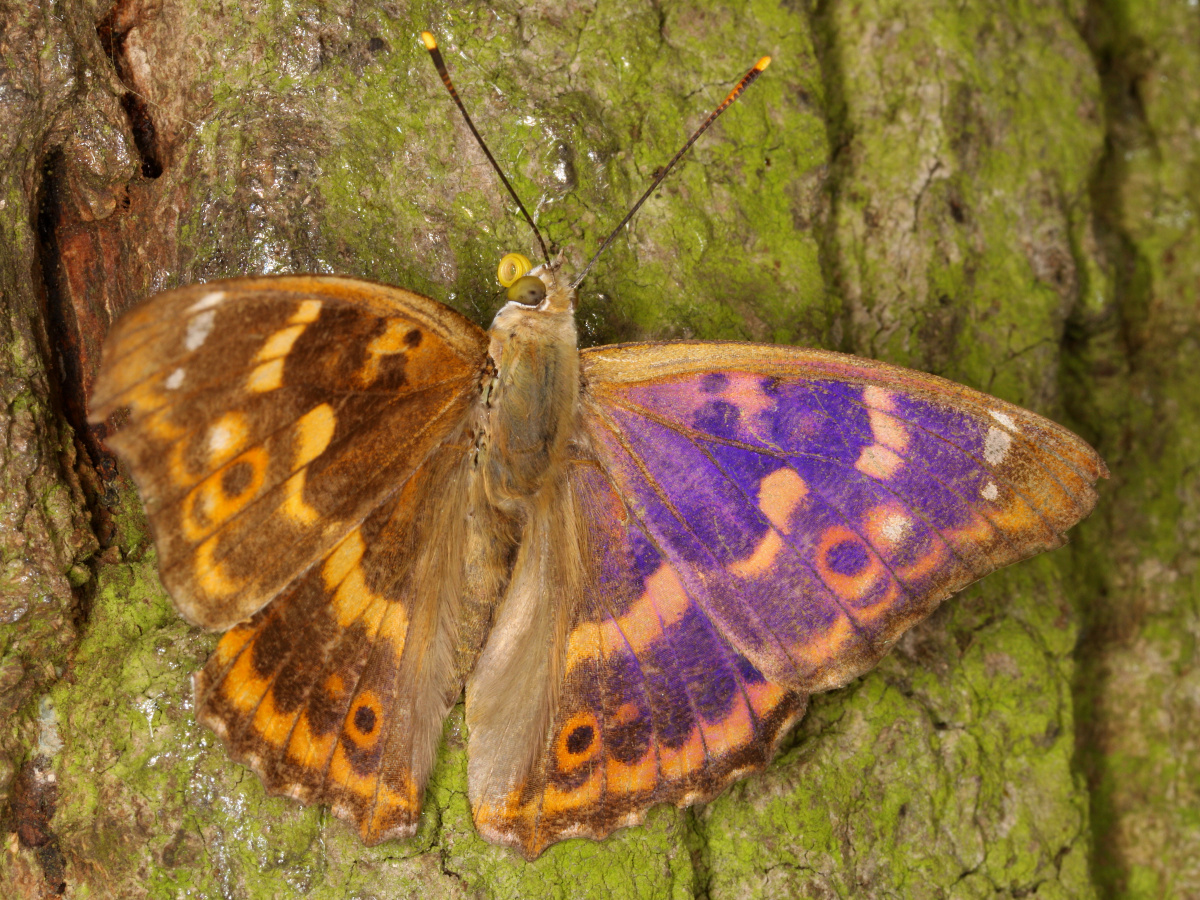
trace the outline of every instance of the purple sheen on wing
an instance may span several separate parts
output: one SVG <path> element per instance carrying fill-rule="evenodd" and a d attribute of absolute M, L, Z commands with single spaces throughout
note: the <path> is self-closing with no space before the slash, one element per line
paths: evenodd
<path fill-rule="evenodd" d="M 715 437 L 733 440 L 738 440 L 740 433 L 739 422 L 741 413 L 737 406 L 725 400 L 716 399 L 707 403 L 698 410 L 693 417 L 692 424 L 696 430 Z"/>
<path fill-rule="evenodd" d="M 628 654 L 616 654 L 607 660 L 599 678 L 595 679 L 602 695 L 602 703 L 594 707 L 603 711 L 602 727 L 605 751 L 609 756 L 626 765 L 631 765 L 641 759 L 654 737 L 653 712 L 648 698 L 646 678 L 635 658 Z M 637 715 L 630 716 L 627 709 L 632 706 Z"/>
<path fill-rule="evenodd" d="M 710 622 L 693 603 L 679 621 L 667 629 L 666 635 L 675 648 L 677 660 L 694 701 L 696 712 L 707 722 L 718 722 L 728 716 L 739 688 L 733 665 L 733 656 L 728 646 L 715 632 Z"/>
<path fill-rule="evenodd" d="M 981 461 L 985 453 L 986 429 L 952 410 L 906 398 L 903 405 L 896 400 L 896 418 L 906 425 L 907 446 L 903 452 L 904 464 L 887 483 L 890 488 L 909 498 L 912 505 L 921 504 L 931 524 L 946 533 L 962 527 L 975 517 L 983 517 L 998 533 L 999 545 L 980 548 L 992 558 L 980 571 L 1006 564 L 1029 553 L 1015 551 L 1008 530 L 997 523 L 997 510 L 1015 511 L 1017 520 L 1031 523 L 1022 533 L 1022 540 L 1038 539 L 1043 549 L 1058 545 L 1056 533 L 1034 505 L 1015 491 L 1006 479 L 985 467 Z M 961 541 L 965 553 L 979 547 L 978 540 L 966 538 Z M 949 438 L 937 430 L 948 420 L 955 426 L 944 430 L 954 436 Z"/>
<path fill-rule="evenodd" d="M 662 556 L 645 535 L 640 528 L 631 528 L 628 532 L 630 547 L 630 560 L 631 564 L 630 573 L 638 584 L 644 584 L 645 579 L 659 569 L 662 563 Z"/>
<path fill-rule="evenodd" d="M 599 567 L 588 606 L 603 609 L 613 595 L 632 599 L 621 604 L 621 609 L 604 617 L 611 626 L 636 630 L 643 636 L 636 640 L 627 635 L 624 643 L 608 656 L 599 680 L 605 694 L 604 708 L 612 710 L 612 719 L 622 723 L 611 737 L 614 746 L 624 748 L 616 758 L 630 764 L 640 758 L 645 736 L 651 726 L 658 740 L 670 750 L 683 746 L 690 739 L 698 718 L 714 723 L 727 716 L 739 693 L 738 656 L 690 597 L 681 610 L 678 597 L 658 596 L 648 589 L 647 577 L 662 569 L 661 557 L 635 518 L 626 519 L 624 527 L 606 528 L 593 515 L 590 519 L 604 535 L 598 539 Z M 580 474 L 581 503 L 598 502 L 604 488 L 589 471 Z M 627 563 L 631 558 L 640 558 L 644 567 L 652 559 L 655 565 L 649 571 L 635 572 Z M 627 615 L 653 618 L 649 621 L 617 623 L 616 617 Z M 640 713 L 629 723 L 628 710 L 616 712 L 631 702 Z M 648 644 L 642 643 L 647 635 L 655 635 Z"/>
<path fill-rule="evenodd" d="M 800 554 L 784 543 L 768 577 L 752 581 L 732 575 L 728 566 L 719 563 L 691 525 L 666 505 L 608 429 L 602 426 L 594 429 L 635 515 L 642 521 L 656 544 L 664 550 L 684 587 L 743 654 L 772 680 L 784 685 L 799 684 L 813 675 L 812 665 L 794 650 L 835 631 L 846 616 L 834 595 Z M 746 499 L 735 496 L 730 505 L 746 507 Z M 760 524 L 761 532 L 766 534 L 766 524 Z"/>
<path fill-rule="evenodd" d="M 653 716 L 656 739 L 667 748 L 677 749 L 686 743 L 696 724 L 692 701 L 686 684 L 679 671 L 673 647 L 658 641 L 639 655 L 639 663 L 645 675 L 647 694 L 654 699 Z"/>
<path fill-rule="evenodd" d="M 686 611 L 676 605 L 663 633 L 639 653 L 650 699 L 657 696 L 648 681 L 664 672 L 686 673 L 671 702 L 685 695 L 696 724 L 741 721 L 739 694 L 752 709 L 750 686 L 763 679 L 804 692 L 832 687 L 865 670 L 886 646 L 951 592 L 1002 565 L 1062 543 L 1060 533 L 1090 507 L 1090 483 L 1076 468 L 1088 457 L 1036 416 L 917 375 L 835 363 L 826 366 L 839 377 L 771 377 L 740 371 L 700 373 L 609 388 L 598 414 L 585 423 L 600 460 L 629 511 L 627 545 L 644 539 L 643 563 L 633 567 L 627 547 L 620 565 L 636 571 L 637 591 L 668 566 L 689 598 Z M 679 746 L 697 736 L 679 726 Z M 712 739 L 720 743 L 724 728 L 713 726 Z"/>
<path fill-rule="evenodd" d="M 589 511 L 588 519 L 594 524 L 590 535 L 593 543 L 591 558 L 596 570 L 586 584 L 595 590 L 586 599 L 588 608 L 595 610 L 597 618 L 621 616 L 645 590 L 645 579 L 659 569 L 663 562 L 662 556 L 642 530 L 631 523 L 621 524 L 622 515 L 610 485 L 603 475 L 593 469 L 582 468 L 576 473 L 577 501 Z"/>
<path fill-rule="evenodd" d="M 743 684 L 750 686 L 765 683 L 766 679 L 763 675 L 744 655 L 738 654 L 735 659 L 738 675 Z"/>
<path fill-rule="evenodd" d="M 791 552 L 779 552 L 769 576 L 752 587 L 742 586 L 742 603 L 758 611 L 758 616 L 767 620 L 785 645 L 797 644 L 813 633 L 809 627 L 802 632 L 770 617 L 782 590 L 794 596 L 797 588 L 846 608 L 871 606 L 884 596 L 892 596 L 895 615 L 904 615 L 907 607 L 926 586 L 946 578 L 938 566 L 914 566 L 913 554 L 923 549 L 926 555 L 945 551 L 916 515 L 905 516 L 900 524 L 891 524 L 891 530 L 903 529 L 906 540 L 891 541 L 887 546 L 861 533 L 864 519 L 887 503 L 896 504 L 895 494 L 854 470 L 850 464 L 872 439 L 869 434 L 833 430 L 833 409 L 846 422 L 867 423 L 862 403 L 853 402 L 853 388 L 838 384 L 833 391 L 810 391 L 781 389 L 775 393 L 783 407 L 803 401 L 823 407 L 820 416 L 809 422 L 826 421 L 833 432 L 819 439 L 824 458 L 792 458 L 788 461 L 816 495 L 805 509 L 804 520 L 787 539 Z M 707 442 L 703 445 L 723 471 L 712 471 L 692 443 L 654 422 L 651 436 L 641 443 L 629 440 L 651 474 L 657 479 L 706 548 L 734 549 L 733 554 L 713 554 L 723 570 L 750 556 L 745 537 L 738 543 L 715 541 L 716 529 L 703 527 L 719 514 L 727 520 L 740 518 L 741 534 L 760 542 L 768 527 L 751 499 L 757 496 L 760 471 L 780 468 L 780 460 L 735 447 Z M 816 557 L 824 531 L 840 525 L 855 531 L 862 541 L 842 553 L 857 553 L 865 560 L 868 544 L 887 564 L 901 570 L 902 590 L 892 588 L 893 575 L 884 573 L 853 595 L 846 595 L 825 576 L 825 590 L 813 590 L 814 575 L 822 570 Z M 671 488 L 672 465 L 685 465 L 689 478 L 701 474 L 702 489 L 682 495 Z M 887 630 L 889 616 L 876 616 L 874 623 L 858 622 L 868 637 Z M 627 435 L 640 430 L 637 416 L 623 411 L 615 414 Z M 965 522 L 966 513 L 961 502 L 951 503 L 947 511 L 958 513 L 952 518 L 943 515 L 943 526 Z M 737 486 L 739 496 L 722 489 L 720 498 L 715 496 L 722 481 Z M 709 576 L 709 590 L 719 595 L 721 579 Z M 732 416 L 724 415 L 720 420 L 728 435 Z M 734 439 L 754 440 L 754 436 L 732 432 Z"/>
<path fill-rule="evenodd" d="M 845 540 L 836 544 L 828 551 L 826 562 L 831 571 L 844 576 L 855 576 L 861 574 L 871 562 L 869 553 L 861 541 Z"/>
<path fill-rule="evenodd" d="M 1056 442 L 1051 440 L 1047 447 L 1036 443 L 1037 438 L 1028 436 L 1018 429 L 1008 429 L 1000 421 L 982 422 L 955 410 L 937 406 L 914 398 L 898 397 L 896 406 L 904 412 L 925 413 L 924 419 L 934 426 L 922 426 L 973 459 L 976 468 L 984 471 L 984 476 L 971 486 L 983 490 L 991 473 L 984 468 L 985 464 L 996 468 L 1003 464 L 1010 452 L 1019 455 L 1021 465 L 1029 466 L 1037 476 L 1026 480 L 1031 484 L 1040 484 L 1040 493 L 1020 492 L 1025 502 L 1045 520 L 1048 533 L 1054 536 L 1056 529 L 1048 522 L 1056 510 L 1073 510 L 1079 507 L 1067 485 L 1071 483 L 1076 491 L 1084 491 L 1090 483 L 1055 453 Z"/>
<path fill-rule="evenodd" d="M 630 450 L 650 472 L 681 518 L 695 534 L 699 542 L 715 559 L 719 566 L 728 565 L 750 554 L 768 528 L 759 517 L 746 514 L 744 497 L 716 469 L 701 449 L 679 433 L 649 419 L 621 410 L 615 410 L 614 417 L 630 445 Z"/>

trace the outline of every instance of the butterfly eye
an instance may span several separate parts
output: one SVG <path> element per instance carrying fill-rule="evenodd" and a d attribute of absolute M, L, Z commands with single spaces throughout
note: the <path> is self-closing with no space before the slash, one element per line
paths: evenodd
<path fill-rule="evenodd" d="M 545 284 L 537 276 L 524 276 L 515 281 L 508 289 L 507 296 L 509 300 L 528 306 L 537 306 L 545 297 L 547 292 Z"/>
<path fill-rule="evenodd" d="M 497 275 L 498 280 L 503 287 L 510 288 L 520 278 L 530 271 L 532 265 L 529 259 L 520 253 L 509 253 L 503 257 L 499 264 Z"/>

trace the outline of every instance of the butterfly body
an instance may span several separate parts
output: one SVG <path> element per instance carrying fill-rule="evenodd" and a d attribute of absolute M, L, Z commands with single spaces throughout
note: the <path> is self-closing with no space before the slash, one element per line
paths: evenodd
<path fill-rule="evenodd" d="M 574 292 L 564 285 L 559 287 L 556 268 L 547 268 L 541 273 L 554 287 L 536 307 L 510 301 L 498 313 L 489 331 L 488 356 L 497 373 L 486 398 L 484 468 L 488 496 L 498 505 L 505 506 L 533 497 L 541 490 L 548 473 L 560 468 L 569 441 L 574 437 L 579 397 L 579 358 L 574 312 Z"/>
<path fill-rule="evenodd" d="M 410 292 L 354 279 L 305 276 L 242 279 L 184 288 L 152 298 L 116 324 L 92 398 L 95 421 L 129 407 L 129 422 L 110 438 L 138 481 L 158 543 L 163 581 L 188 620 L 227 633 L 195 682 L 197 715 L 275 792 L 330 805 L 369 842 L 413 834 L 446 714 L 466 688 L 469 796 L 480 833 L 532 856 L 565 836 L 600 836 L 641 819 L 652 804 L 701 802 L 768 761 L 812 693 L 841 685 L 863 672 L 950 593 L 1000 566 L 1061 544 L 1066 530 L 1091 510 L 1104 463 L 1081 439 L 1033 413 L 933 376 L 833 353 L 765 345 L 686 342 L 577 349 L 573 293 L 552 264 L 537 272 L 547 288 L 536 304 L 508 303 L 487 333 L 442 305 Z"/>

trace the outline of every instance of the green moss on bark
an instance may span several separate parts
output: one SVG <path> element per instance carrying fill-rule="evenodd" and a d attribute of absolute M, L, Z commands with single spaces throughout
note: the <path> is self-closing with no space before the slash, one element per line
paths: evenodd
<path fill-rule="evenodd" d="M 224 275 L 291 270 L 340 271 L 384 280 L 446 300 L 485 326 L 498 304 L 491 274 L 501 253 L 535 246 L 464 130 L 415 36 L 434 29 L 474 118 L 553 243 L 578 268 L 700 118 L 762 52 L 776 61 L 646 206 L 585 285 L 580 312 L 585 344 L 644 337 L 734 338 L 809 344 L 863 353 L 948 375 L 1074 424 L 1099 441 L 1118 478 L 1073 547 L 992 576 L 912 631 L 873 674 L 818 699 L 777 762 L 699 811 L 664 809 L 604 842 L 566 841 L 531 864 L 480 839 L 470 823 L 461 707 L 452 714 L 416 838 L 367 849 L 327 811 L 272 797 L 192 719 L 190 678 L 215 641 L 180 621 L 160 587 L 133 493 L 113 499 L 114 530 L 96 578 L 82 642 L 54 645 L 53 616 L 34 633 L 0 625 L 0 700 L 19 639 L 41 649 L 39 684 L 53 683 L 59 801 L 53 825 L 76 896 L 316 896 L 785 897 L 1185 896 L 1197 889 L 1195 652 L 1197 647 L 1196 494 L 1189 479 L 1200 430 L 1188 359 L 1196 351 L 1196 120 L 1196 17 L 1181 4 L 1102 0 L 1008 5 L 865 2 L 565 6 L 552 11 L 319 0 L 165 0 L 136 28 L 140 81 L 167 154 L 162 178 L 132 184 L 137 214 L 123 227 L 123 272 L 135 294 Z M 33 492 L 62 589 L 83 583 L 75 495 L 51 482 Z M 15 261 L 30 258 L 29 189 L 10 178 L 0 196 L 25 207 L 4 225 Z M 37 744 L 39 698 L 27 692 L 3 746 Z M 7 374 L 41 377 L 34 343 L 5 337 Z M 48 420 L 41 393 L 9 392 L 13 422 Z M 0 883 L 26 896 L 32 854 L 0 862 Z M 66 145 L 118 169 L 112 131 Z M 69 73 L 62 35 L 43 52 L 46 73 Z M 32 298 L 24 267 L 0 276 Z M 72 22 L 90 25 L 86 4 L 74 4 Z"/>

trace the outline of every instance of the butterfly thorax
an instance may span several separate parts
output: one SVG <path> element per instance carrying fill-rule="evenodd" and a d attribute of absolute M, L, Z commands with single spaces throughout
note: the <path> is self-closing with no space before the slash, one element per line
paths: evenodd
<path fill-rule="evenodd" d="M 573 290 L 559 284 L 555 268 L 547 267 L 535 271 L 547 284 L 547 296 L 534 307 L 511 301 L 499 311 L 490 329 L 489 356 L 495 373 L 484 396 L 485 422 L 481 455 L 488 495 L 494 504 L 508 510 L 538 493 L 547 476 L 563 458 L 577 419 L 579 388 L 579 369 Z"/>

